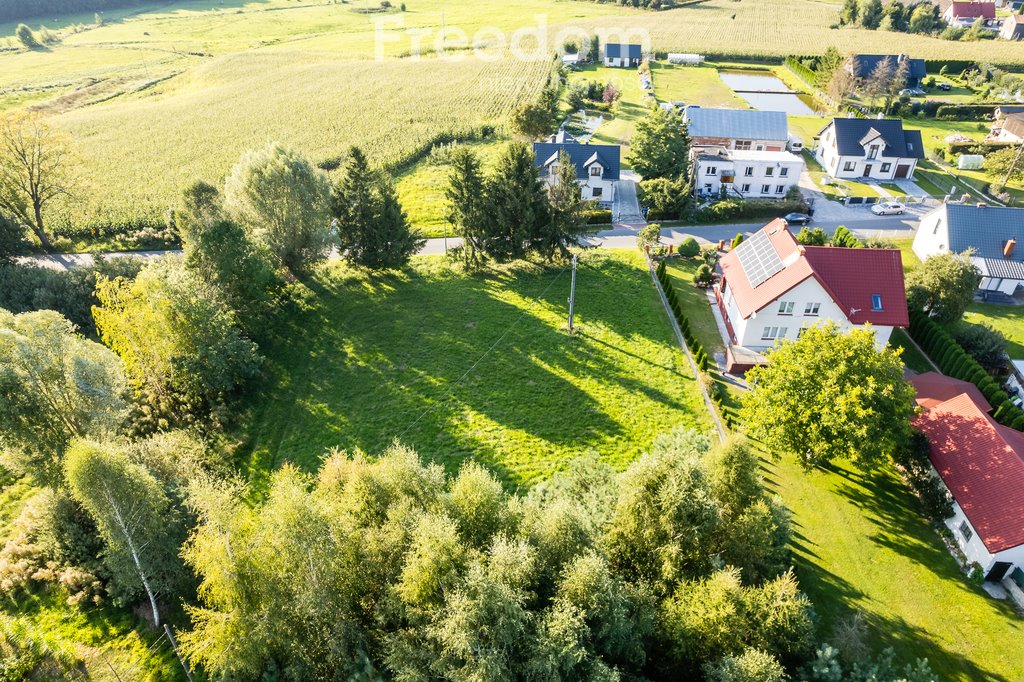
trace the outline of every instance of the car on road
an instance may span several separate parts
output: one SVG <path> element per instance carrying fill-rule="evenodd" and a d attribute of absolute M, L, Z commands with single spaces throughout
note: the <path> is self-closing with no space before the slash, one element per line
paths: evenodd
<path fill-rule="evenodd" d="M 808 225 L 812 221 L 812 217 L 810 215 L 802 213 L 789 213 L 783 217 L 787 224 L 792 224 L 804 226 Z"/>
<path fill-rule="evenodd" d="M 904 213 L 905 207 L 899 203 L 891 202 L 883 202 L 872 205 L 871 210 L 874 215 L 899 215 Z"/>

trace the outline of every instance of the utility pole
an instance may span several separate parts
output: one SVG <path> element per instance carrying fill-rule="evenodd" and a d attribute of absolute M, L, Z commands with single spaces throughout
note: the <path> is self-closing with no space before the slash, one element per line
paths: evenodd
<path fill-rule="evenodd" d="M 571 281 L 570 296 L 568 301 L 569 305 L 568 322 L 568 330 L 570 334 L 574 334 L 574 312 L 575 294 L 576 280 L 577 260 L 578 256 L 573 253 L 572 260 L 572 268 Z"/>
<path fill-rule="evenodd" d="M 1004 189 L 1011 176 L 1015 170 L 1023 152 L 1024 152 L 1024 143 L 1023 141 L 1018 150 L 1013 162 L 1003 178 L 1002 183 Z"/>

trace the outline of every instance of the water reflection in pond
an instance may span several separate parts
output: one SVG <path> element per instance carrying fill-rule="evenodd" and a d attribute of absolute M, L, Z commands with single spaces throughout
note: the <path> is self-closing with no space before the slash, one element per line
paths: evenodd
<path fill-rule="evenodd" d="M 791 90 L 784 82 L 769 72 L 719 71 L 720 78 L 742 98 L 757 110 L 781 111 L 794 115 L 816 115 L 812 99 L 805 95 L 790 94 Z"/>

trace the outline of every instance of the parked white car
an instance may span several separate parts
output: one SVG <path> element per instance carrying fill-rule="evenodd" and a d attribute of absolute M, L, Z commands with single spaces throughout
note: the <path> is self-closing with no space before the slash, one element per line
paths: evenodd
<path fill-rule="evenodd" d="M 896 215 L 903 214 L 905 210 L 904 206 L 898 203 L 892 202 L 883 202 L 872 205 L 871 211 L 876 215 Z"/>

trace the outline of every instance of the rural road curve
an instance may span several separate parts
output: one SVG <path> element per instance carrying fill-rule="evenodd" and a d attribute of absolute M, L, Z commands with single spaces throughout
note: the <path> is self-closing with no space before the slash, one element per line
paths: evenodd
<path fill-rule="evenodd" d="M 908 238 L 913 236 L 917 224 L 916 215 L 875 217 L 866 210 L 862 218 L 842 222 L 859 237 Z M 97 254 L 110 258 L 127 257 L 150 259 L 181 251 L 170 250 L 166 251 L 133 251 L 109 252 L 101 254 L 85 253 L 42 255 L 21 257 L 18 262 L 59 270 L 66 270 L 94 264 Z M 668 227 L 661 230 L 663 242 L 676 245 L 691 236 L 701 243 L 715 243 L 721 240 L 730 241 L 738 232 L 749 233 L 761 228 L 764 222 L 725 225 Z M 596 232 L 582 239 L 580 243 L 588 247 L 611 248 L 631 248 L 636 246 L 637 227 L 623 226 Z M 461 244 L 461 239 L 456 237 L 426 239 L 419 255 L 439 255 Z M 839 225 L 816 221 L 813 226 L 822 228 L 830 234 Z M 341 256 L 336 252 L 331 254 L 330 259 L 337 259 Z"/>

